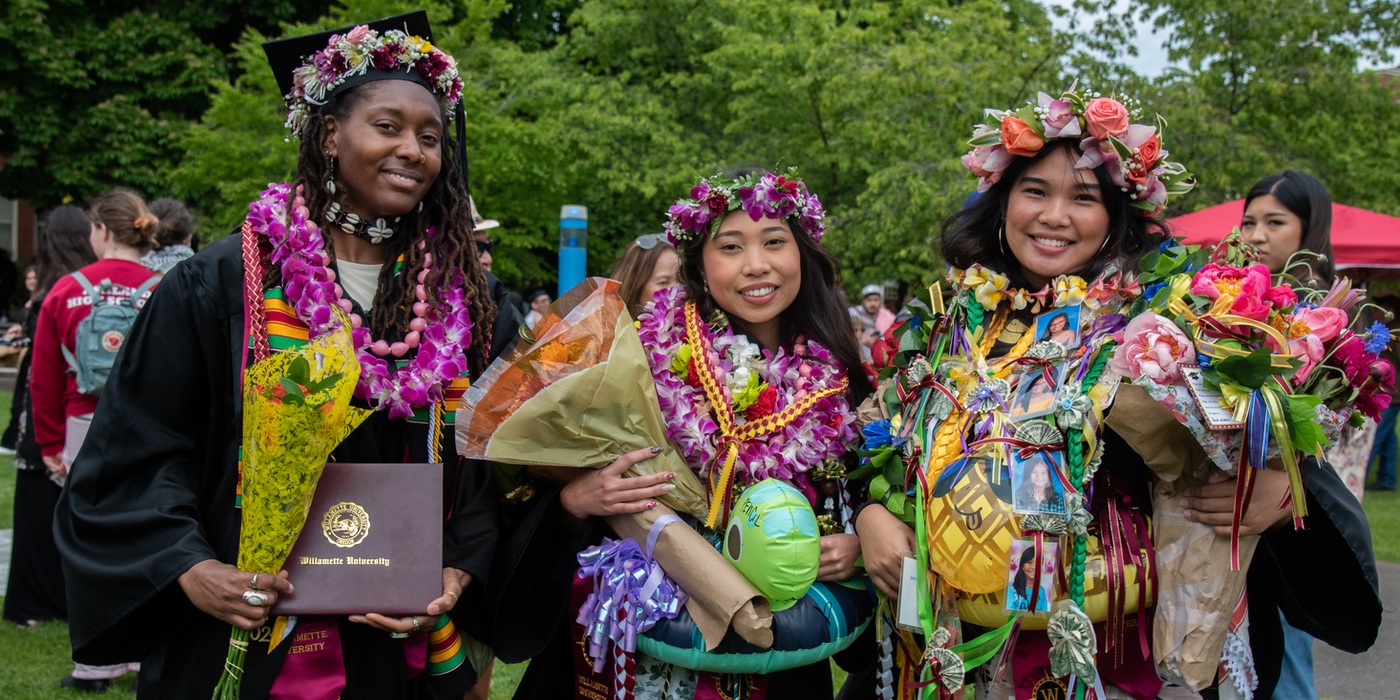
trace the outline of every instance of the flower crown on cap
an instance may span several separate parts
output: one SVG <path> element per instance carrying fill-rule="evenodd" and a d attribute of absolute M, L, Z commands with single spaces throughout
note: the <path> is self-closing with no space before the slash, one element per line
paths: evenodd
<path fill-rule="evenodd" d="M 342 35 L 332 35 L 326 48 L 311 55 L 293 74 L 292 90 L 284 97 L 289 110 L 285 123 L 293 137 L 299 137 L 315 106 L 323 105 L 349 78 L 366 74 L 370 71 L 415 71 L 441 104 L 449 120 L 453 119 L 463 86 L 454 59 L 424 39 L 396 29 L 388 30 L 381 34 L 365 25 L 359 25 Z"/>
<path fill-rule="evenodd" d="M 1166 123 L 1158 114 L 1155 126 L 1130 123 L 1139 110 L 1129 110 L 1121 101 L 1095 93 L 1087 99 L 1072 88 L 1057 99 L 1041 91 L 1036 100 L 1016 111 L 985 110 L 993 124 L 978 124 L 969 143 L 974 148 L 962 158 L 962 163 L 979 182 L 979 191 L 985 191 L 998 181 L 1015 156 L 1034 157 L 1053 139 L 1077 139 L 1083 154 L 1075 164 L 1075 168 L 1093 168 L 1107 163 L 1114 182 L 1131 200 L 1131 205 L 1142 216 L 1154 216 L 1164 208 L 1168 197 L 1184 194 L 1194 188 L 1195 178 L 1179 163 L 1166 161 L 1168 152 L 1162 148 L 1161 139 Z"/>
<path fill-rule="evenodd" d="M 721 220 L 731 211 L 742 209 L 755 221 L 768 217 L 790 220 L 819 243 L 825 231 L 825 213 L 817 196 L 809 193 L 804 183 L 798 179 L 796 169 L 792 167 L 784 176 L 768 172 L 731 179 L 719 174 L 703 180 L 690 191 L 691 199 L 679 199 L 670 207 L 665 229 L 670 241 L 679 248 L 681 242 L 716 233 Z"/>

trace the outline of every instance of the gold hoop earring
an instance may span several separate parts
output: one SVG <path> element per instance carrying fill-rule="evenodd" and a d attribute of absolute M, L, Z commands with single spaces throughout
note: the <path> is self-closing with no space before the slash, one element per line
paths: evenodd
<path fill-rule="evenodd" d="M 1111 237 L 1111 235 L 1106 235 L 1104 240 L 1100 248 L 1096 253 L 1096 256 L 1102 253 L 1106 248 Z"/>
<path fill-rule="evenodd" d="M 1004 220 L 999 229 L 998 237 L 1000 250 L 1003 256 L 1009 259 L 1011 255 L 1007 252 L 1006 245 L 1005 227 Z"/>

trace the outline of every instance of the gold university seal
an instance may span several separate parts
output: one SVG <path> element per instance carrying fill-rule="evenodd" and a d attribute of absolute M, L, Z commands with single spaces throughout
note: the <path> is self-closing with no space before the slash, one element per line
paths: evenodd
<path fill-rule="evenodd" d="M 340 502 L 328 509 L 322 521 L 323 532 L 328 541 L 338 547 L 349 548 L 360 544 L 366 537 L 370 528 L 370 520 L 366 511 L 354 502 Z"/>

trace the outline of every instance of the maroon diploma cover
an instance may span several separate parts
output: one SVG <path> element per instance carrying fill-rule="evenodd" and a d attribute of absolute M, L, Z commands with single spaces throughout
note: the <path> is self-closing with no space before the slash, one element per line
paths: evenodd
<path fill-rule="evenodd" d="M 396 616 L 424 614 L 429 603 L 441 596 L 442 587 L 442 464 L 365 464 L 327 463 L 316 489 L 306 522 L 285 565 L 296 593 L 281 596 L 271 611 L 277 615 L 333 615 L 377 613 Z"/>

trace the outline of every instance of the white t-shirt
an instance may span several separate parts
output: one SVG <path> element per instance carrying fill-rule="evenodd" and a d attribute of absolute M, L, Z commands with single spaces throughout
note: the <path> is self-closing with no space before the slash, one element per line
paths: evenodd
<path fill-rule="evenodd" d="M 379 276 L 384 264 L 367 264 L 355 263 L 343 260 L 337 260 L 337 266 L 338 272 L 337 279 L 348 297 L 359 303 L 366 312 L 370 311 L 376 294 Z"/>

